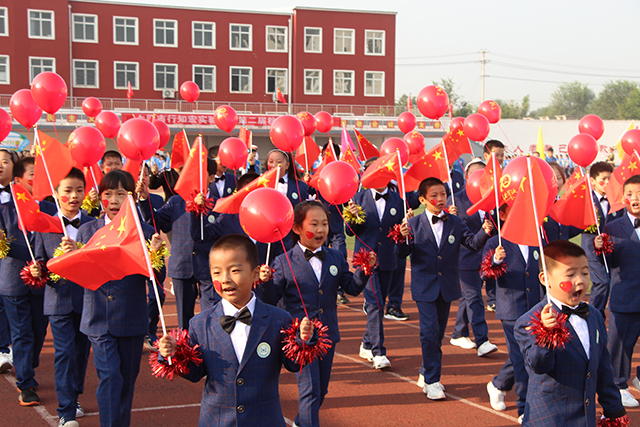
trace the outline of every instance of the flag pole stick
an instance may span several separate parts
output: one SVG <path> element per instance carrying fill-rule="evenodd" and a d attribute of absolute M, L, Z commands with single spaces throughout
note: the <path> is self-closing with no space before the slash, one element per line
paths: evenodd
<path fill-rule="evenodd" d="M 451 193 L 452 204 L 455 208 L 455 202 L 454 193 L 452 185 L 452 179 L 450 167 L 449 165 L 447 152 L 445 143 L 442 141 L 443 150 L 447 169 L 448 176 L 449 178 L 448 182 Z"/>
<path fill-rule="evenodd" d="M 55 195 L 55 191 L 50 175 L 46 160 L 41 145 L 37 128 L 34 137 L 36 143 L 40 152 L 40 157 L 43 163 L 43 164 L 51 190 L 51 194 L 56 206 L 57 211 L 61 213 L 61 209 L 58 201 Z M 62 226 L 63 233 L 65 237 L 68 237 L 62 216 L 59 216 L 60 221 Z"/>
<path fill-rule="evenodd" d="M 276 191 L 279 183 L 280 170 L 281 166 L 279 163 L 277 167 L 278 169 L 274 183 L 274 188 Z M 265 263 L 268 267 L 269 266 L 269 262 L 271 249 L 271 243 L 267 243 L 267 251 Z"/>
<path fill-rule="evenodd" d="M 539 220 L 538 213 L 536 207 L 536 201 L 533 183 L 532 176 L 531 160 L 529 155 L 527 155 L 527 163 L 529 184 L 531 193 L 533 212 L 536 225 L 536 232 L 540 254 L 542 262 L 542 266 L 545 279 L 545 283 L 547 299 L 547 303 L 550 303 L 549 288 L 548 275 L 545 260 L 544 250 L 540 233 L 538 229 Z"/>
<path fill-rule="evenodd" d="M 498 185 L 497 178 L 496 161 L 496 157 L 495 153 L 492 153 L 493 169 L 494 192 L 495 196 L 496 206 L 496 219 L 497 219 L 496 223 L 498 232 L 499 246 L 502 246 L 501 233 L 501 224 L 499 216 L 499 212 L 500 204 L 499 206 Z M 453 195 L 452 198 L 453 200 Z"/>
<path fill-rule="evenodd" d="M 406 220 L 407 216 L 407 204 L 404 199 L 405 199 L 406 195 L 405 189 L 404 176 L 402 170 L 402 162 L 398 147 L 397 149 L 396 147 L 396 152 L 398 160 L 400 178 L 401 182 L 401 197 L 403 200 L 404 217 Z M 407 235 L 406 240 L 407 246 L 409 243 L 409 235 L 408 237 Z"/>
<path fill-rule="evenodd" d="M 97 194 L 99 190 L 96 178 L 92 167 L 90 167 L 88 168 L 91 174 L 93 181 L 93 183 L 96 185 L 93 187 L 95 190 Z M 99 193 L 98 195 L 98 200 L 102 211 L 104 211 L 104 209 L 101 199 L 100 201 Z"/>
<path fill-rule="evenodd" d="M 26 228 L 23 223 L 19 208 L 18 209 L 18 204 L 15 199 L 15 195 L 13 187 L 13 183 L 11 181 L 10 185 L 11 193 L 17 216 L 19 222 L 20 228 L 24 236 L 27 247 L 32 260 L 35 265 L 36 260 L 27 235 Z M 64 230 L 64 225 L 63 228 Z"/>
<path fill-rule="evenodd" d="M 201 135 L 198 136 L 200 137 L 195 139 L 198 143 L 199 159 L 198 157 L 199 171 L 199 186 L 200 192 L 204 197 L 203 188 L 203 179 L 202 156 L 202 148 Z M 201 240 L 204 240 L 204 215 L 200 215 L 200 222 Z"/>
<path fill-rule="evenodd" d="M 586 181 L 587 181 L 589 197 L 591 201 L 591 206 L 593 210 L 594 217 L 596 221 L 596 228 L 599 237 L 601 234 L 596 208 L 595 206 L 595 202 L 593 199 L 593 193 L 592 186 L 590 181 L 590 177 L 587 177 Z M 603 251 L 602 255 L 606 272 L 609 273 L 608 265 L 605 253 Z M 603 212 L 605 219 L 608 214 L 608 212 Z M 578 166 L 583 174 L 584 175 L 586 171 L 583 172 L 581 166 Z"/>

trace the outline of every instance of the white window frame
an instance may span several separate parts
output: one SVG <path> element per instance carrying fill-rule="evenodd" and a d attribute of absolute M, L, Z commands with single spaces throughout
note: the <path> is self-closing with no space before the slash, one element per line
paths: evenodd
<path fill-rule="evenodd" d="M 0 85 L 7 85 L 11 84 L 10 73 L 10 56 L 8 55 L 0 55 L 0 58 L 6 58 L 6 69 L 7 81 L 5 82 L 0 81 Z"/>
<path fill-rule="evenodd" d="M 6 7 L 0 7 L 0 10 L 2 10 L 4 11 L 3 18 L 4 16 L 5 31 L 2 33 L 0 33 L 0 36 L 3 36 L 8 37 L 9 35 L 9 27 L 8 12 L 8 8 Z"/>
<path fill-rule="evenodd" d="M 94 59 L 78 59 L 74 58 L 73 61 L 73 71 L 72 69 L 73 74 L 72 79 L 74 89 L 75 88 L 99 89 L 99 61 Z M 76 62 L 92 62 L 96 64 L 95 72 L 96 72 L 95 78 L 96 82 L 96 86 L 84 85 L 78 85 L 76 82 Z"/>
<path fill-rule="evenodd" d="M 192 48 L 197 49 L 216 49 L 216 22 L 196 21 L 192 21 Z M 195 24 L 201 24 L 212 25 L 212 46 L 201 46 L 195 45 Z M 198 30 L 201 31 L 209 31 L 207 30 Z"/>
<path fill-rule="evenodd" d="M 71 21 L 72 29 L 72 41 L 80 43 L 99 43 L 98 20 L 98 15 L 93 14 L 89 14 L 73 13 L 72 16 L 72 23 Z M 93 40 L 80 39 L 76 38 L 75 25 L 75 16 L 90 17 L 94 17 L 94 31 L 95 39 Z"/>
<path fill-rule="evenodd" d="M 304 69 L 304 94 L 307 95 L 322 95 L 322 69 Z M 319 72 L 318 79 L 319 77 L 319 92 L 311 92 L 307 91 L 307 87 L 306 83 L 307 79 L 307 73 L 308 71 L 315 72 Z"/>
<path fill-rule="evenodd" d="M 334 32 L 333 45 L 334 54 L 345 55 L 355 55 L 356 38 L 355 29 L 347 28 L 334 28 Z M 337 42 L 336 35 L 337 31 L 349 31 L 352 33 L 351 42 L 351 50 L 350 52 L 346 52 L 342 51 L 342 52 L 336 50 L 336 40 Z"/>
<path fill-rule="evenodd" d="M 270 94 L 278 93 L 277 92 L 277 90 L 272 91 L 274 92 L 269 92 L 268 89 L 269 71 L 273 70 L 274 71 L 284 71 L 285 75 L 285 86 L 282 90 L 281 88 L 281 93 L 284 95 L 288 94 L 287 85 L 288 87 L 288 69 L 286 68 L 267 67 L 265 70 L 265 93 Z M 278 87 L 276 83 L 276 88 Z"/>
<path fill-rule="evenodd" d="M 364 92 L 363 92 L 365 97 L 384 97 L 386 88 L 385 87 L 385 80 L 386 76 L 384 71 L 377 71 L 368 70 L 364 71 L 364 84 L 363 88 Z M 382 81 L 381 90 L 382 94 L 367 94 L 366 88 L 367 82 L 367 73 L 378 73 L 382 75 L 382 76 L 381 83 Z"/>
<path fill-rule="evenodd" d="M 323 28 L 321 27 L 304 27 L 304 52 L 307 53 L 317 53 L 321 54 L 323 50 Z M 307 29 L 315 29 L 319 30 L 319 50 L 308 50 L 307 48 L 306 41 L 307 35 L 306 33 Z"/>
<path fill-rule="evenodd" d="M 265 48 L 266 52 L 270 52 L 287 53 L 288 51 L 288 27 L 284 26 L 267 25 L 265 28 L 266 37 L 265 38 Z M 284 29 L 284 49 L 269 49 L 269 29 Z"/>
<path fill-rule="evenodd" d="M 27 9 L 28 36 L 28 38 L 33 39 L 55 40 L 55 12 L 52 10 L 30 9 Z M 30 16 L 31 12 L 47 13 L 51 13 L 52 19 L 51 17 L 52 34 L 50 37 L 38 36 L 31 36 L 31 18 Z"/>
<path fill-rule="evenodd" d="M 355 96 L 355 71 L 353 70 L 339 70 L 335 69 L 337 70 L 333 70 L 333 95 L 336 96 Z M 338 73 L 339 72 L 350 72 L 352 76 L 351 93 L 337 93 L 336 90 L 336 73 Z"/>
<path fill-rule="evenodd" d="M 229 23 L 229 50 L 236 51 L 252 51 L 253 39 L 253 24 L 249 24 Z M 249 48 L 235 47 L 232 46 L 233 40 L 232 26 L 245 26 L 249 27 Z"/>
<path fill-rule="evenodd" d="M 128 89 L 125 80 L 125 85 L 122 87 L 117 86 L 117 64 L 136 64 L 136 76 L 134 84 L 132 84 L 132 89 L 138 90 L 139 88 L 140 69 L 140 65 L 138 62 L 124 61 L 114 61 L 114 89 L 119 90 Z"/>
<path fill-rule="evenodd" d="M 364 48 L 364 54 L 368 56 L 385 56 L 386 50 L 386 31 L 384 30 L 379 30 L 365 29 Z M 367 46 L 369 38 L 368 35 L 369 32 L 378 32 L 382 33 L 382 52 L 380 53 L 376 53 L 368 52 L 368 46 Z"/>
<path fill-rule="evenodd" d="M 117 16 L 113 16 L 113 43 L 117 45 L 139 45 L 139 20 L 137 17 Z M 125 41 L 121 42 L 116 40 L 116 19 L 133 19 L 135 22 L 135 42 L 126 42 L 126 30 L 125 33 Z M 126 28 L 126 22 L 125 24 L 125 30 Z"/>
<path fill-rule="evenodd" d="M 36 59 L 39 60 L 52 60 L 52 72 L 56 72 L 56 58 L 54 57 L 35 57 L 29 56 L 29 76 L 30 80 L 28 81 L 32 82 L 36 75 L 33 74 L 32 65 L 32 60 Z"/>
<path fill-rule="evenodd" d="M 178 48 L 178 21 L 171 19 L 153 19 L 153 47 L 171 47 Z M 173 32 L 174 31 L 174 44 L 165 43 L 161 43 L 157 42 L 156 37 L 156 24 L 159 22 L 164 22 L 162 23 L 171 22 L 174 24 Z M 165 32 L 165 40 L 166 38 L 166 32 L 167 30 L 165 26 L 164 30 Z"/>
<path fill-rule="evenodd" d="M 234 94 L 252 94 L 253 92 L 253 67 L 241 66 L 230 66 L 229 69 L 229 93 Z M 232 80 L 233 76 L 232 71 L 234 68 L 241 69 L 246 69 L 250 70 L 249 83 L 249 90 L 247 91 L 233 91 L 232 88 Z"/>
<path fill-rule="evenodd" d="M 200 92 L 209 93 L 215 93 L 217 89 L 217 83 L 216 85 L 217 76 L 217 70 L 215 65 L 196 64 L 192 64 L 192 81 L 196 82 L 195 73 L 195 68 L 198 67 L 203 67 L 212 68 L 213 70 L 213 88 L 210 90 L 200 88 Z"/>
<path fill-rule="evenodd" d="M 174 90 L 179 90 L 178 69 L 178 63 L 153 63 L 154 85 L 154 91 Z M 157 85 L 157 76 L 156 67 L 159 66 L 175 66 L 175 72 L 174 87 L 170 87 L 158 88 Z"/>

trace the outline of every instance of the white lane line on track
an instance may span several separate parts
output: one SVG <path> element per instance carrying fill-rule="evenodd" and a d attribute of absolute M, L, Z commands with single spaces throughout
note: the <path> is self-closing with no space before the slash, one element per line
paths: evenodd
<path fill-rule="evenodd" d="M 42 404 L 37 406 L 33 406 L 30 408 L 34 409 L 47 424 L 52 427 L 58 427 L 58 416 L 52 416 Z M 9 373 L 1 374 L 12 386 L 19 393 L 19 390 L 16 386 L 16 380 L 15 376 Z"/>

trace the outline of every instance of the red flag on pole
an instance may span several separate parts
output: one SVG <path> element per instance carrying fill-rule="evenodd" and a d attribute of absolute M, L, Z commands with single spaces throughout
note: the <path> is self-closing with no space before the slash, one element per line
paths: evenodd
<path fill-rule="evenodd" d="M 590 176 L 583 176 L 566 190 L 564 194 L 554 204 L 548 215 L 561 224 L 576 227 L 580 229 L 585 229 L 592 225 L 596 224 L 596 220 L 592 206 L 592 199 L 589 193 L 589 186 L 587 182 Z"/>
<path fill-rule="evenodd" d="M 430 150 L 422 155 L 407 171 L 404 175 L 406 191 L 410 192 L 418 190 L 420 184 L 425 178 L 434 177 L 446 182 L 449 180 L 449 169 L 445 161 L 442 144 L 438 144 Z"/>
<path fill-rule="evenodd" d="M 472 215 L 479 210 L 488 211 L 496 208 L 496 198 L 494 182 L 493 156 L 485 167 L 479 183 L 479 187 L 482 198 L 466 210 L 467 214 Z M 501 181 L 502 175 L 502 171 L 500 166 L 496 161 L 495 177 L 498 183 Z M 500 191 L 500 187 L 498 187 L 498 191 Z"/>
<path fill-rule="evenodd" d="M 412 103 L 411 94 L 409 94 L 407 99 L 407 103 L 406 107 L 408 112 L 411 112 L 412 110 Z"/>
<path fill-rule="evenodd" d="M 252 142 L 252 131 L 248 130 L 243 125 L 240 129 L 238 138 L 242 140 L 246 145 L 248 150 L 251 150 Z"/>
<path fill-rule="evenodd" d="M 312 188 L 318 189 L 318 185 L 319 177 L 320 173 L 325 166 L 330 163 L 337 160 L 335 154 L 332 142 L 330 138 L 329 144 L 325 152 L 325 156 L 321 163 L 315 171 L 309 182 L 309 186 L 314 187 Z"/>
<path fill-rule="evenodd" d="M 305 136 L 303 142 L 300 146 L 296 152 L 295 159 L 296 162 L 304 167 L 305 171 L 311 171 L 313 164 L 320 155 L 321 151 L 313 139 L 309 136 Z"/>
<path fill-rule="evenodd" d="M 19 224 L 19 228 L 23 231 L 34 231 L 44 233 L 63 233 L 61 222 L 59 218 L 41 212 L 38 204 L 26 188 L 19 184 L 13 184 L 11 187 L 12 194 L 16 205 L 16 210 L 22 221 Z M 21 225 L 24 225 L 25 230 Z"/>
<path fill-rule="evenodd" d="M 395 180 L 398 184 L 400 196 L 404 196 L 405 192 L 402 186 L 403 179 L 402 176 L 402 166 L 398 157 L 397 153 L 393 152 L 394 153 L 389 153 L 379 158 L 365 170 L 361 180 L 363 187 L 370 188 L 381 188 L 387 186 L 391 180 Z"/>
<path fill-rule="evenodd" d="M 287 104 L 287 103 L 282 93 L 279 88 L 276 88 L 277 94 L 277 98 L 278 102 L 285 104 Z"/>
<path fill-rule="evenodd" d="M 100 184 L 103 174 L 98 164 L 97 163 L 92 166 L 83 168 L 83 172 L 85 177 L 87 192 L 92 188 L 96 188 L 96 192 Z"/>
<path fill-rule="evenodd" d="M 358 144 L 359 150 L 359 154 L 360 160 L 365 161 L 370 158 L 375 157 L 380 157 L 380 151 L 370 142 L 357 130 L 354 130 Z"/>
<path fill-rule="evenodd" d="M 37 130 L 36 137 L 40 140 L 41 152 L 36 143 L 36 152 L 34 168 L 33 187 L 33 196 L 38 200 L 42 200 L 48 196 L 53 196 L 52 189 L 56 187 L 62 179 L 66 177 L 73 166 L 73 160 L 69 151 L 61 142 Z"/>
<path fill-rule="evenodd" d="M 632 176 L 640 174 L 640 159 L 636 151 L 631 155 L 626 155 L 620 166 L 615 169 L 610 178 L 606 190 L 606 194 L 610 205 L 609 214 L 617 211 L 625 207 L 623 200 L 623 188 L 624 182 Z"/>
<path fill-rule="evenodd" d="M 240 189 L 235 193 L 229 196 L 217 200 L 216 204 L 214 208 L 214 212 L 222 213 L 235 214 L 239 212 L 240 206 L 247 195 L 252 191 L 256 189 L 266 187 L 271 188 L 275 188 L 278 180 L 277 179 L 278 168 L 276 167 L 265 173 L 252 181 Z"/>
<path fill-rule="evenodd" d="M 175 135 L 172 146 L 171 159 L 170 165 L 172 169 L 177 169 L 184 166 L 186 160 L 189 154 L 189 144 L 186 133 L 184 130 Z"/>
<path fill-rule="evenodd" d="M 207 188 L 207 179 L 208 175 L 207 166 L 207 151 L 202 142 L 202 137 L 198 136 L 196 139 L 187 157 L 183 170 L 182 170 L 174 188 L 175 193 L 180 195 L 185 201 L 189 201 L 192 197 L 194 192 L 204 192 Z"/>
<path fill-rule="evenodd" d="M 355 170 L 359 174 L 362 168 L 351 148 L 347 143 L 346 148 L 344 148 L 341 153 L 340 160 L 345 162 L 351 165 Z"/>
<path fill-rule="evenodd" d="M 133 90 L 130 82 L 127 82 L 127 99 L 130 100 L 133 96 Z"/>
<path fill-rule="evenodd" d="M 465 135 L 463 130 L 461 129 L 454 132 L 448 132 L 443 139 L 447 152 L 448 156 L 449 166 L 453 165 L 453 164 L 461 155 L 466 153 L 473 155 L 469 140 Z"/>

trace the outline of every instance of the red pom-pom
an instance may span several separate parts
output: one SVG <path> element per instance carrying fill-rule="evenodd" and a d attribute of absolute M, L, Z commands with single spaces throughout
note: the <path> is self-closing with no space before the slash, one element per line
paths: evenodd
<path fill-rule="evenodd" d="M 190 195 L 188 200 L 185 201 L 186 205 L 186 212 L 190 213 L 193 212 L 199 215 L 204 215 L 211 211 L 215 204 L 214 200 L 205 198 L 203 206 L 194 202 L 195 197 L 200 193 L 194 190 Z"/>
<path fill-rule="evenodd" d="M 327 334 L 328 326 L 324 326 L 317 318 L 312 320 L 313 326 L 318 338 L 315 344 L 310 346 L 303 343 L 301 347 L 298 343 L 297 339 L 301 322 L 296 318 L 288 328 L 284 328 L 280 331 L 284 335 L 283 344 L 284 342 L 283 350 L 286 357 L 303 367 L 311 363 L 318 358 L 322 359 L 331 347 L 332 343 Z"/>
<path fill-rule="evenodd" d="M 480 272 L 480 276 L 485 279 L 496 279 L 502 276 L 507 270 L 507 264 L 503 259 L 503 262 L 497 265 L 493 265 L 493 257 L 495 253 L 495 250 L 491 250 L 486 253 L 481 262 L 479 270 Z"/>
<path fill-rule="evenodd" d="M 40 289 L 44 287 L 47 283 L 47 279 L 48 275 L 47 270 L 45 264 L 40 261 L 35 261 L 39 265 L 42 275 L 38 278 L 33 277 L 31 273 L 30 268 L 34 263 L 34 261 L 29 261 L 20 271 L 20 276 L 24 283 L 34 290 Z"/>
<path fill-rule="evenodd" d="M 405 242 L 412 239 L 412 235 L 410 233 L 408 237 L 403 236 L 400 230 L 401 226 L 401 224 L 396 224 L 392 227 L 391 227 L 387 236 L 388 237 L 392 239 L 396 244 L 399 244 Z"/>
<path fill-rule="evenodd" d="M 168 333 L 176 340 L 176 350 L 173 356 L 171 356 L 171 366 L 166 358 L 163 362 L 158 361 L 159 350 L 159 341 L 154 342 L 154 346 L 158 351 L 156 352 L 150 352 L 149 359 L 149 363 L 151 366 L 153 375 L 157 377 L 167 377 L 170 381 L 177 375 L 182 376 L 188 374 L 190 370 L 188 366 L 189 362 L 193 362 L 198 367 L 202 362 L 201 353 L 199 349 L 199 345 L 193 346 L 189 345 L 189 335 L 187 329 L 180 330 L 173 330 Z"/>
<path fill-rule="evenodd" d="M 610 238 L 610 236 L 606 233 L 602 233 L 601 235 L 603 239 L 603 247 L 600 249 L 594 247 L 594 252 L 597 256 L 606 255 L 612 253 L 614 248 L 614 245 Z"/>
<path fill-rule="evenodd" d="M 353 255 L 352 264 L 354 268 L 361 268 L 365 275 L 370 276 L 378 265 L 377 260 L 375 265 L 371 266 L 369 261 L 369 257 L 371 252 L 363 248 Z"/>
<path fill-rule="evenodd" d="M 613 419 L 607 418 L 602 418 L 597 421 L 597 427 L 630 427 L 630 421 L 627 415 L 623 416 L 618 418 Z"/>
<path fill-rule="evenodd" d="M 567 316 L 561 312 L 556 312 L 556 326 L 552 328 L 548 328 L 544 326 L 541 317 L 541 311 L 536 312 L 530 324 L 526 329 L 531 333 L 536 336 L 536 344 L 541 347 L 544 347 L 553 350 L 565 347 L 565 343 L 570 339 L 570 333 L 567 325 L 566 327 Z"/>
<path fill-rule="evenodd" d="M 262 283 L 266 283 L 259 279 L 253 283 L 253 287 L 254 289 Z M 276 270 L 273 268 L 271 268 L 271 276 L 272 278 Z M 268 266 L 265 264 L 263 264 L 259 267 Z"/>

